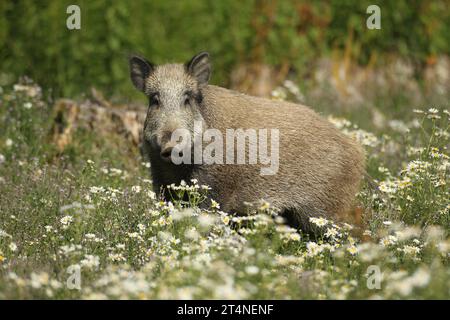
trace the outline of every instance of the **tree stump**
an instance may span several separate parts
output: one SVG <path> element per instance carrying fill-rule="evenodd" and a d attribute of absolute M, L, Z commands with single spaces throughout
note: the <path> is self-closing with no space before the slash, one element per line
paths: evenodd
<path fill-rule="evenodd" d="M 74 132 L 79 128 L 84 128 L 90 130 L 94 130 L 100 134 L 117 134 L 122 136 L 131 143 L 140 148 L 143 136 L 143 127 L 146 115 L 146 110 L 145 106 L 139 105 L 114 105 L 100 97 L 93 91 L 94 98 L 80 103 L 73 100 L 65 99 L 61 99 L 56 101 L 54 108 L 52 132 L 52 140 L 60 152 L 63 152 L 67 145 L 71 143 Z"/>

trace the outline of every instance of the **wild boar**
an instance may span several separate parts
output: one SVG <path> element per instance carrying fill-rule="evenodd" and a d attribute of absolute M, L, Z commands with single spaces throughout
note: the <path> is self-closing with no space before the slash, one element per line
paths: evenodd
<path fill-rule="evenodd" d="M 341 218 L 350 210 L 364 172 L 364 153 L 360 145 L 345 135 L 311 109 L 299 104 L 250 96 L 220 87 L 208 84 L 211 73 L 210 54 L 203 52 L 196 55 L 186 64 L 168 64 L 156 66 L 140 56 L 132 56 L 129 61 L 132 82 L 136 88 L 146 94 L 149 100 L 148 112 L 144 126 L 144 142 L 151 164 L 151 171 L 155 191 L 164 197 L 164 187 L 173 183 L 178 184 L 183 180 L 187 182 L 193 179 L 212 188 L 209 196 L 220 204 L 223 211 L 244 214 L 247 210 L 247 204 L 263 199 L 279 210 L 291 226 L 308 231 L 312 230 L 308 217 L 318 217 Z M 248 163 L 240 164 L 223 161 L 212 161 L 175 163 L 174 156 L 186 156 L 190 159 L 195 158 L 195 137 L 212 142 L 211 136 L 204 138 L 209 128 L 232 138 L 250 142 L 243 154 Z M 271 157 L 266 156 L 264 164 L 255 162 L 255 154 L 250 154 L 257 143 L 265 139 L 252 140 L 251 133 L 269 129 L 271 138 L 267 147 L 271 152 Z M 188 149 L 179 147 L 180 140 L 173 139 L 174 133 L 181 128 L 191 135 L 192 140 Z M 233 150 L 227 140 L 227 146 L 223 146 L 223 150 L 215 150 L 210 156 L 225 155 L 231 159 L 238 157 L 239 150 Z M 228 135 L 229 130 L 235 130 L 234 134 Z M 278 158 L 272 157 L 277 152 Z"/>

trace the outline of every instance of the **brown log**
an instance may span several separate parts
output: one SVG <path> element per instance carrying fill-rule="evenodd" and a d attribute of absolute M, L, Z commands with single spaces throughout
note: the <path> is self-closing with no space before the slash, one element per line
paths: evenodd
<path fill-rule="evenodd" d="M 93 99 L 81 102 L 77 102 L 73 100 L 65 99 L 57 100 L 54 106 L 53 124 L 52 131 L 52 139 L 60 152 L 61 152 L 71 143 L 73 134 L 77 128 L 85 128 L 90 130 L 94 130 L 100 134 L 117 134 L 121 135 L 134 145 L 139 147 L 142 140 L 142 134 L 146 113 L 146 107 L 139 105 L 114 105 L 105 99 L 97 92 L 93 93 Z"/>

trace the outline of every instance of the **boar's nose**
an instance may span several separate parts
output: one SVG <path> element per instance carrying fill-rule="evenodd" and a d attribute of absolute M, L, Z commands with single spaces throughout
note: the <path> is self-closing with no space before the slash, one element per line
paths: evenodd
<path fill-rule="evenodd" d="M 162 150 L 161 149 L 160 156 L 164 161 L 169 162 L 171 161 L 172 152 L 178 152 L 178 156 L 181 157 L 183 157 L 183 151 L 177 148 L 174 150 L 175 147 L 171 145 L 166 145 Z"/>
<path fill-rule="evenodd" d="M 163 149 L 162 149 L 160 153 L 161 158 L 165 161 L 170 162 L 171 158 L 172 150 L 173 152 L 173 147 L 167 147 Z"/>

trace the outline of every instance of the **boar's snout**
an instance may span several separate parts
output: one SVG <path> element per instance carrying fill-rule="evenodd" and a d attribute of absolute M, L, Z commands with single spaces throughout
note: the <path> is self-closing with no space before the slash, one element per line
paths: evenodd
<path fill-rule="evenodd" d="M 183 150 L 182 150 L 177 146 L 177 142 L 176 142 L 169 140 L 161 146 L 161 149 L 160 156 L 163 161 L 170 162 L 172 161 L 172 155 L 175 151 L 179 157 L 183 157 Z"/>

